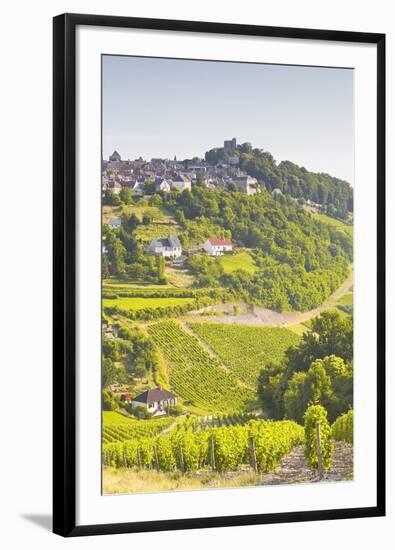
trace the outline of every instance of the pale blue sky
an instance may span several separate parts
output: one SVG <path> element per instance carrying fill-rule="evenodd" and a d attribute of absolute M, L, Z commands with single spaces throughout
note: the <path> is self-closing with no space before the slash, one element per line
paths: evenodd
<path fill-rule="evenodd" d="M 237 138 L 238 143 L 249 141 L 254 146 L 270 151 L 277 161 L 290 160 L 313 171 L 325 172 L 353 183 L 354 174 L 353 101 L 353 70 L 347 69 L 198 61 L 112 56 L 103 56 L 103 154 L 106 159 L 116 148 L 124 159 L 161 157 L 181 159 L 204 155 L 205 151 L 223 145 L 224 139 Z"/>

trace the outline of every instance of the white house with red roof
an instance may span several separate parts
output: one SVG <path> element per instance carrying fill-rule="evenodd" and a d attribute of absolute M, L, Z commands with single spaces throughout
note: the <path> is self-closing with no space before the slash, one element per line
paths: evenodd
<path fill-rule="evenodd" d="M 222 255 L 226 252 L 233 252 L 233 245 L 230 239 L 209 238 L 203 245 L 204 250 L 211 256 L 217 256 Z"/>

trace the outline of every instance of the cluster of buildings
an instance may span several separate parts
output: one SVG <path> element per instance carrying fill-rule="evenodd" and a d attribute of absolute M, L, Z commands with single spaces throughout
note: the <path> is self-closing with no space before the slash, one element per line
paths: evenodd
<path fill-rule="evenodd" d="M 161 238 L 153 239 L 148 247 L 147 251 L 153 254 L 160 255 L 166 258 L 176 259 L 182 257 L 182 246 L 178 237 L 170 237 L 166 238 Z M 202 247 L 208 255 L 215 257 L 216 256 L 220 256 L 227 252 L 233 252 L 233 244 L 231 240 L 227 239 L 213 238 L 208 238 Z"/>
<path fill-rule="evenodd" d="M 258 192 L 257 180 L 241 170 L 238 165 L 239 161 L 238 156 L 234 154 L 237 147 L 237 142 L 235 138 L 224 142 L 224 150 L 227 155 L 227 162 L 219 162 L 211 164 L 202 159 L 196 158 L 179 161 L 175 156 L 173 160 L 168 159 L 152 158 L 149 162 L 141 158 L 134 160 L 122 160 L 120 154 L 115 150 L 108 160 L 102 162 L 102 190 L 109 190 L 116 194 L 120 193 L 123 187 L 129 187 L 134 194 L 139 195 L 147 194 L 146 181 L 154 182 L 154 192 L 168 193 L 176 189 L 180 192 L 191 189 L 194 184 L 199 183 L 209 189 L 228 188 L 230 183 L 235 184 L 238 191 L 251 195 Z"/>

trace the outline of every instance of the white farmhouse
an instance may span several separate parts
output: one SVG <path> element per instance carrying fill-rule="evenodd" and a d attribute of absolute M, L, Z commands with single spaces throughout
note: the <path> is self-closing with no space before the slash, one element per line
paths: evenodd
<path fill-rule="evenodd" d="M 143 406 L 156 417 L 162 414 L 166 414 L 166 409 L 170 406 L 175 406 L 177 403 L 177 398 L 175 395 L 159 386 L 159 387 L 152 389 L 146 391 L 132 399 L 131 404 L 133 409 L 139 406 Z"/>
<path fill-rule="evenodd" d="M 223 255 L 224 252 L 233 252 L 233 246 L 232 242 L 228 239 L 209 238 L 204 244 L 203 249 L 211 256 L 216 256 Z"/>
<path fill-rule="evenodd" d="M 171 184 L 165 179 L 160 177 L 155 180 L 155 192 L 159 192 L 161 191 L 165 193 L 167 193 L 171 191 Z"/>
<path fill-rule="evenodd" d="M 122 221 L 121 223 L 121 219 L 117 218 L 111 218 L 108 223 L 109 227 L 112 229 L 116 229 L 120 227 L 121 227 Z"/>
<path fill-rule="evenodd" d="M 153 239 L 150 244 L 148 248 L 149 252 L 160 255 L 164 257 L 176 258 L 182 256 L 182 248 L 181 243 L 178 237 L 170 237 L 166 238 Z"/>
<path fill-rule="evenodd" d="M 178 174 L 180 175 L 175 176 L 172 181 L 172 188 L 174 189 L 178 189 L 178 191 L 182 192 L 185 190 L 191 190 L 191 183 L 190 179 L 186 176 L 182 174 Z"/>

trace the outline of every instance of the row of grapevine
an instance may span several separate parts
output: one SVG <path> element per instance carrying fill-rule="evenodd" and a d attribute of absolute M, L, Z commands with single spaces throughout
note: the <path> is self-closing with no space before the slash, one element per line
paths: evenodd
<path fill-rule="evenodd" d="M 276 467 L 282 457 L 286 454 L 296 445 L 302 443 L 304 431 L 302 427 L 292 421 L 276 421 L 250 420 L 247 424 L 238 426 L 220 427 L 216 429 L 203 431 L 179 430 L 172 431 L 169 435 L 160 435 L 154 438 L 145 438 L 138 440 L 103 444 L 103 464 L 115 467 L 125 467 L 156 468 L 163 471 L 172 471 L 177 469 L 183 472 L 195 472 L 201 469 L 211 469 L 220 472 L 233 471 L 243 466 L 250 465 L 260 472 L 270 471 Z"/>
<path fill-rule="evenodd" d="M 173 287 L 167 288 L 148 288 L 150 289 L 140 288 L 116 287 L 105 285 L 103 287 L 103 298 L 135 297 L 146 298 L 161 298 L 178 297 L 193 298 L 197 299 L 207 297 L 215 299 L 218 301 L 224 298 L 227 294 L 221 289 L 205 289 L 183 288 L 177 288 Z"/>
<path fill-rule="evenodd" d="M 348 443 L 353 444 L 353 432 L 354 414 L 352 409 L 338 417 L 332 426 L 332 432 L 333 438 L 337 441 L 344 441 Z"/>
<path fill-rule="evenodd" d="M 310 467 L 316 470 L 322 475 L 323 471 L 329 469 L 332 463 L 334 447 L 332 437 L 332 429 L 327 417 L 327 411 L 322 405 L 310 405 L 306 410 L 304 416 L 304 431 L 305 453 L 307 461 Z"/>
<path fill-rule="evenodd" d="M 120 442 L 133 439 L 136 440 L 146 437 L 153 437 L 161 432 L 172 424 L 174 420 L 168 417 L 149 420 L 139 420 L 125 417 L 118 413 L 114 412 L 103 412 L 103 424 L 102 435 L 103 443 Z"/>
<path fill-rule="evenodd" d="M 164 355 L 170 368 L 170 379 L 171 385 L 178 396 L 196 406 L 214 413 L 234 413 L 242 411 L 246 402 L 255 398 L 254 392 L 241 384 L 236 376 L 225 368 L 216 357 L 212 356 L 200 343 L 197 339 L 184 330 L 180 324 L 175 321 L 169 320 L 149 325 L 149 332 L 154 342 Z"/>
<path fill-rule="evenodd" d="M 260 327 L 244 325 L 235 325 L 207 322 L 203 323 L 189 323 L 190 328 L 214 350 L 222 360 L 236 375 L 240 379 L 246 383 L 255 386 L 260 372 L 268 360 L 278 363 L 283 359 L 285 351 L 291 346 L 299 343 L 300 337 L 286 328 L 276 327 Z"/>
<path fill-rule="evenodd" d="M 250 413 L 240 413 L 238 414 L 233 414 L 216 416 L 212 415 L 201 417 L 191 417 L 177 424 L 177 430 L 194 431 L 192 432 L 214 429 L 218 427 L 225 427 L 243 425 L 256 416 Z"/>

